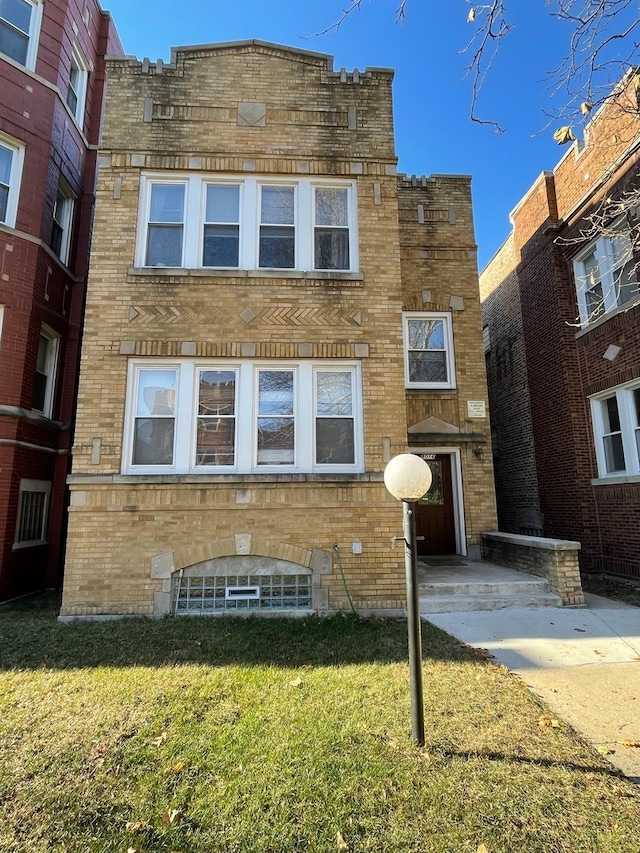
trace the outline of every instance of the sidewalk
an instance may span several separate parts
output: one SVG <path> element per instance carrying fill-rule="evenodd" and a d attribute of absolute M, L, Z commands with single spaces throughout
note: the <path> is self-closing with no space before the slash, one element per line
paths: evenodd
<path fill-rule="evenodd" d="M 615 766 L 636 783 L 640 783 L 640 608 L 586 594 L 587 609 L 544 607 L 511 607 L 493 611 L 422 614 L 423 618 L 470 646 L 488 650 L 494 658 L 519 676 L 546 704 L 550 709 L 588 739 Z M 639 744 L 635 747 L 623 745 L 625 741 Z"/>

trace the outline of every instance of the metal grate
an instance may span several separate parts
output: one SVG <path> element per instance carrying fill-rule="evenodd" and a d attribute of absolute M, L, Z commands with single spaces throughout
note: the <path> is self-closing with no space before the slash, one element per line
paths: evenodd
<path fill-rule="evenodd" d="M 236 612 L 277 612 L 307 610 L 312 608 L 312 575 L 263 575 L 186 576 L 180 577 L 178 572 L 172 580 L 172 612 L 176 615 L 193 615 L 211 613 Z M 239 595 L 235 592 L 243 588 L 251 588 L 251 595 Z M 230 596 L 229 590 L 234 591 Z"/>

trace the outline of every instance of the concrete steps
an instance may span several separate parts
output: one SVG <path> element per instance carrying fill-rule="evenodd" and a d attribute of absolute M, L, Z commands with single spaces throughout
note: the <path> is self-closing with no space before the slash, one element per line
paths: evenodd
<path fill-rule="evenodd" d="M 547 580 L 508 569 L 504 570 L 504 576 L 488 577 L 478 576 L 470 578 L 468 570 L 456 572 L 456 568 L 452 567 L 449 571 L 432 573 L 432 578 L 428 570 L 420 571 L 419 584 L 420 610 L 421 614 L 473 611 L 499 610 L 504 608 L 517 606 L 546 607 L 561 607 L 562 603 L 560 597 L 551 592 Z"/>

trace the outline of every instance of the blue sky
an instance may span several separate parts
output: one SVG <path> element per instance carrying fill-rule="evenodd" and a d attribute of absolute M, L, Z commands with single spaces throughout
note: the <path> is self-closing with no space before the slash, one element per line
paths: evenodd
<path fill-rule="evenodd" d="M 548 106 L 549 88 L 544 75 L 561 59 L 567 34 L 562 24 L 550 19 L 544 0 L 512 0 L 511 21 L 516 27 L 505 43 L 481 94 L 477 114 L 497 121 L 507 129 L 501 135 L 469 121 L 471 87 L 463 78 L 468 59 L 462 52 L 474 29 L 466 21 L 469 5 L 465 0 L 409 0 L 404 25 L 395 24 L 398 0 L 363 0 L 362 8 L 349 16 L 338 31 L 315 36 L 338 19 L 349 0 L 268 0 L 182 0 L 177 4 L 162 0 L 103 0 L 103 7 L 112 14 L 127 54 L 169 61 L 171 46 L 220 42 L 254 38 L 334 55 L 334 68 L 394 67 L 394 108 L 399 171 L 419 175 L 456 173 L 471 174 L 480 270 L 485 265 L 510 232 L 509 213 L 543 170 L 552 169 L 565 151 L 553 142 L 542 109 Z"/>

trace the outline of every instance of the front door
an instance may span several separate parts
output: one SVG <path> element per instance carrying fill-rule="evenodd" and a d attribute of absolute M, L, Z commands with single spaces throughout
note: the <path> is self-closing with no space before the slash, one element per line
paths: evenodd
<path fill-rule="evenodd" d="M 451 469 L 451 454 L 423 456 L 432 471 L 432 485 L 428 492 L 416 505 L 416 536 L 425 538 L 417 540 L 417 551 L 419 555 L 456 554 L 455 518 Z"/>

